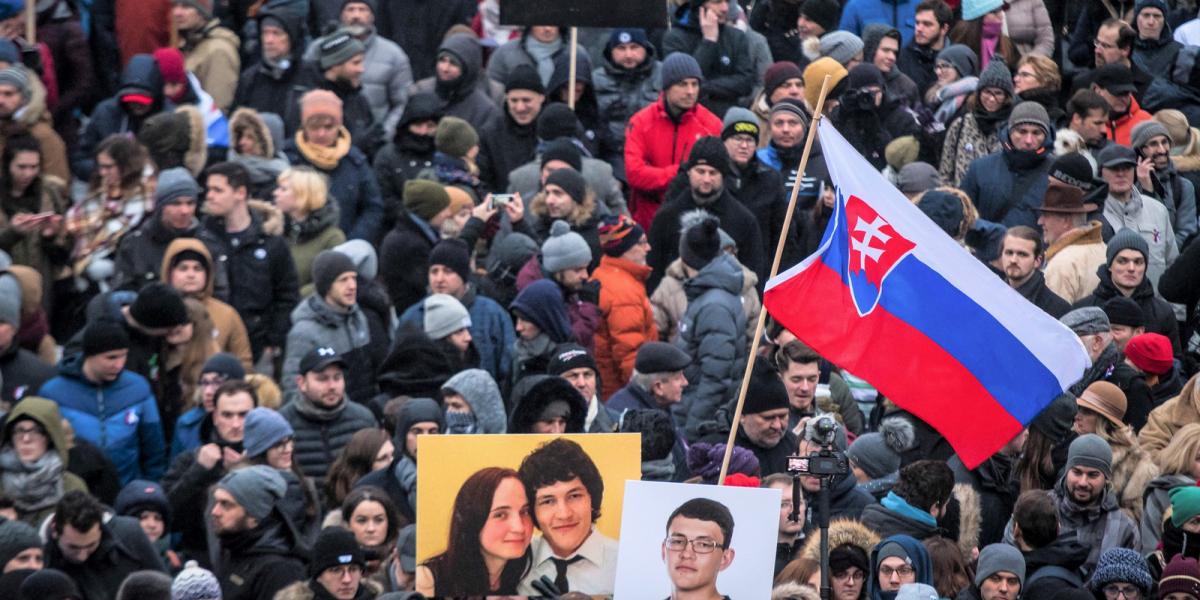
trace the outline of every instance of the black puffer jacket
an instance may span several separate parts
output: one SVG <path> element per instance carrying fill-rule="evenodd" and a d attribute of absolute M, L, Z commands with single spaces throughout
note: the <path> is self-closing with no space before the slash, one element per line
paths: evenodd
<path fill-rule="evenodd" d="M 83 563 L 68 561 L 61 551 L 57 542 L 51 539 L 44 547 L 46 568 L 53 568 L 62 571 L 74 581 L 83 594 L 84 600 L 108 600 L 115 597 L 122 583 L 129 574 L 142 570 L 165 572 L 163 563 L 143 532 L 137 520 L 131 517 L 113 516 L 101 524 L 101 537 L 99 548 Z"/>
<path fill-rule="evenodd" d="M 211 559 L 208 552 L 206 521 L 209 505 L 208 490 L 226 474 L 225 466 L 219 461 L 210 469 L 205 468 L 196 461 L 198 449 L 180 453 L 175 459 L 161 482 L 171 508 L 172 518 L 170 531 L 181 534 L 177 549 L 187 559 L 197 560 L 202 566 L 211 567 Z M 211 420 L 206 419 L 201 428 L 201 438 L 204 443 L 217 442 L 216 435 L 211 426 Z"/>
<path fill-rule="evenodd" d="M 319 487 L 323 484 L 329 468 L 353 435 L 360 430 L 377 427 L 378 423 L 370 410 L 346 397 L 333 409 L 317 405 L 299 393 L 294 393 L 279 411 L 294 429 L 294 456 L 303 473 Z"/>
<path fill-rule="evenodd" d="M 240 74 L 232 108 L 248 107 L 260 112 L 268 112 L 278 114 L 282 117 L 286 115 L 289 99 L 301 68 L 305 42 L 305 29 L 303 18 L 292 11 L 267 6 L 257 14 L 258 30 L 261 36 L 263 18 L 271 17 L 282 23 L 288 35 L 291 46 L 291 51 L 286 68 L 279 65 L 270 65 L 263 60 L 260 53 L 255 62 Z"/>
<path fill-rule="evenodd" d="M 266 598 L 274 598 L 276 593 L 295 582 L 306 580 L 305 562 L 308 550 L 299 541 L 299 535 L 292 524 L 276 508 L 254 529 L 219 536 L 220 542 L 219 554 L 215 562 L 215 572 L 221 585 L 222 597 L 226 600 L 258 600 Z"/>

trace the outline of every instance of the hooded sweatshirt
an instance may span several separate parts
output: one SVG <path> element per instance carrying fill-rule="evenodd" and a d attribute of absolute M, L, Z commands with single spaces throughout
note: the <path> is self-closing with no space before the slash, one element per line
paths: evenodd
<path fill-rule="evenodd" d="M 252 369 L 252 351 L 246 327 L 239 313 L 232 306 L 213 296 L 215 278 L 210 275 L 213 263 L 208 246 L 197 238 L 181 237 L 169 243 L 164 251 L 160 267 L 161 271 L 160 276 L 163 281 L 170 281 L 170 268 L 172 260 L 181 252 L 189 250 L 197 253 L 206 259 L 210 273 L 204 290 L 195 297 L 204 304 L 214 328 L 214 338 L 220 351 L 235 355 L 247 370 Z"/>
<path fill-rule="evenodd" d="M 37 470 L 26 475 L 20 472 L 12 473 L 0 466 L 0 490 L 16 503 L 18 518 L 36 527 L 54 510 L 56 503 L 65 493 L 77 490 L 87 492 L 87 486 L 76 474 L 67 471 L 69 460 L 69 447 L 62 429 L 62 417 L 54 401 L 34 396 L 28 396 L 16 404 L 6 418 L 4 430 L 0 430 L 0 456 L 7 455 L 12 447 L 13 440 L 10 436 L 14 425 L 21 420 L 33 420 L 45 431 L 49 441 L 46 456 L 36 462 Z M 45 497 L 30 496 L 47 488 L 28 485 L 32 481 L 40 480 L 44 477 L 54 480 L 49 486 L 52 495 Z"/>
<path fill-rule="evenodd" d="M 413 93 L 435 92 L 441 100 L 441 108 L 444 115 L 457 117 L 467 121 L 478 132 L 488 129 L 493 121 L 501 118 L 500 109 L 488 92 L 490 79 L 484 77 L 482 51 L 475 37 L 464 32 L 447 37 L 438 48 L 438 55 L 448 53 L 461 65 L 462 74 L 458 79 L 447 82 L 440 82 L 435 75 L 417 82 L 414 86 Z"/>

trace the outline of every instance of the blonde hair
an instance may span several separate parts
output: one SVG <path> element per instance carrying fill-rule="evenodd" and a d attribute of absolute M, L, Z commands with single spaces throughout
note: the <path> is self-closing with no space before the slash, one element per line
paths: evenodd
<path fill-rule="evenodd" d="M 1054 91 L 1061 90 L 1062 79 L 1058 65 L 1051 59 L 1045 56 L 1034 54 L 1027 54 L 1018 61 L 1017 70 L 1023 65 L 1028 65 L 1032 68 L 1037 79 L 1040 87 Z"/>
<path fill-rule="evenodd" d="M 293 193 L 296 198 L 297 206 L 305 215 L 324 207 L 328 199 L 328 180 L 325 175 L 309 167 L 292 167 L 284 170 L 276 180 L 281 183 L 285 181 L 289 181 Z"/>
<path fill-rule="evenodd" d="M 1169 444 L 1157 453 L 1154 458 L 1156 464 L 1163 474 L 1181 474 L 1190 476 L 1192 471 L 1192 465 L 1200 451 L 1200 423 L 1191 423 L 1176 431 Z"/>

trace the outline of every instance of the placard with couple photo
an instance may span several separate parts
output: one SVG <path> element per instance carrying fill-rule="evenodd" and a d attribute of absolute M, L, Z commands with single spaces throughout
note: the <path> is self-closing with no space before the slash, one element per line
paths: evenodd
<path fill-rule="evenodd" d="M 640 436 L 636 434 L 576 434 L 572 435 L 491 435 L 421 436 L 418 441 L 417 502 L 417 591 L 431 597 L 490 595 L 552 596 L 572 590 L 595 596 L 613 594 L 625 481 L 640 479 Z"/>

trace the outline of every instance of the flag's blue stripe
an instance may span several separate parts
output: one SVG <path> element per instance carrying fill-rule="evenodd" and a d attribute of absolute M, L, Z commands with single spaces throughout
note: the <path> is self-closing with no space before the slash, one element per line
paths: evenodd
<path fill-rule="evenodd" d="M 885 310 L 923 333 L 957 359 L 980 383 L 1006 411 L 1023 424 L 1028 424 L 1061 390 L 1058 379 L 1027 347 L 989 313 L 939 274 L 910 254 L 901 260 L 884 282 L 878 310 Z M 841 275 L 843 282 L 848 285 L 846 264 L 848 257 L 844 213 L 840 209 L 830 225 L 841 224 L 833 234 L 833 240 L 823 256 L 824 262 Z M 894 356 L 880 356 L 880 360 L 903 360 L 903 349 L 895 349 Z"/>

